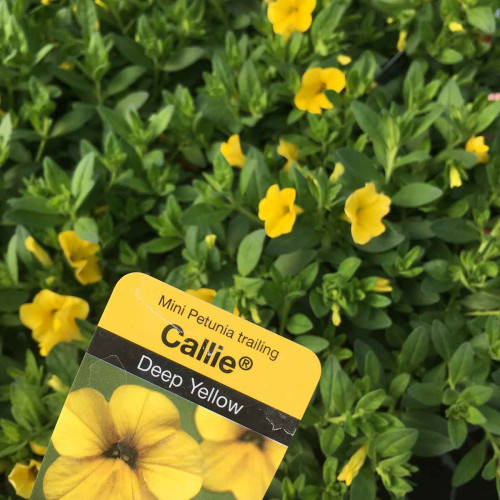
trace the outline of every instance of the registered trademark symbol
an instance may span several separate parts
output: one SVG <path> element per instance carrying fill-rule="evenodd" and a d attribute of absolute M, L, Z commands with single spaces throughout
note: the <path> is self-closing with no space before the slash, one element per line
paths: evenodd
<path fill-rule="evenodd" d="M 239 363 L 239 367 L 243 370 L 247 371 L 251 369 L 253 365 L 253 361 L 250 357 L 246 356 L 244 356 L 240 358 Z"/>

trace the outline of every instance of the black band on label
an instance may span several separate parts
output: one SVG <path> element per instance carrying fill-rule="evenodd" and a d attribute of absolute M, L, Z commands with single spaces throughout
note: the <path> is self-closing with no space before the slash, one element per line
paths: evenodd
<path fill-rule="evenodd" d="M 274 408 L 201 374 L 102 328 L 97 328 L 87 352 L 96 357 L 143 379 L 159 387 L 215 412 L 247 428 L 282 444 L 288 445 L 296 430 L 299 420 Z"/>

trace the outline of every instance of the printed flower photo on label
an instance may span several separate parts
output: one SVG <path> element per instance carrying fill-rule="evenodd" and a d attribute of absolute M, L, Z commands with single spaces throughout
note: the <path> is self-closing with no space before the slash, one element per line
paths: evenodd
<path fill-rule="evenodd" d="M 105 499 L 136 500 L 187 500 L 192 498 L 200 491 L 202 484 L 202 453 L 199 443 L 180 428 L 180 416 L 176 407 L 169 398 L 159 392 L 135 385 L 124 385 L 116 388 L 108 402 L 101 393 L 91 388 L 82 388 L 69 394 L 53 435 L 52 442 L 60 456 L 48 467 L 43 478 L 43 492 L 47 500 L 65 500 L 74 499 L 99 500 Z"/>

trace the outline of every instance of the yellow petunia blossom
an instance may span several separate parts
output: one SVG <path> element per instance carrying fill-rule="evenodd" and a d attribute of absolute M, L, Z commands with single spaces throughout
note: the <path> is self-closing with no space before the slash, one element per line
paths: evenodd
<path fill-rule="evenodd" d="M 56 375 L 52 375 L 48 381 L 47 380 L 47 385 L 57 392 L 67 392 L 69 391 L 69 387 Z"/>
<path fill-rule="evenodd" d="M 287 173 L 291 169 L 293 164 L 296 163 L 298 164 L 299 148 L 294 144 L 285 141 L 280 139 L 279 145 L 277 149 L 278 154 L 283 157 L 287 159 L 287 161 L 283 168 Z"/>
<path fill-rule="evenodd" d="M 32 253 L 35 257 L 43 266 L 48 267 L 52 264 L 52 260 L 48 254 L 43 248 L 33 237 L 30 236 L 25 239 L 25 246 L 28 251 Z"/>
<path fill-rule="evenodd" d="M 43 490 L 46 500 L 78 499 L 97 500 L 116 498 L 129 500 L 136 499 L 145 499 L 149 500 L 171 498 L 178 500 L 189 500 L 200 491 L 202 483 L 202 455 L 200 447 L 196 441 L 181 429 L 179 413 L 174 404 L 162 393 L 134 385 L 123 385 L 116 389 L 108 402 L 100 392 L 90 388 L 84 388 L 70 393 L 63 408 L 52 438 L 52 443 L 60 456 L 48 468 L 43 479 Z"/>
<path fill-rule="evenodd" d="M 62 70 L 70 71 L 74 69 L 74 64 L 68 61 L 63 61 L 59 66 L 59 68 L 64 69 Z"/>
<path fill-rule="evenodd" d="M 237 500 L 255 500 L 263 497 L 286 451 L 286 447 L 280 444 L 220 416 L 202 407 L 198 407 L 195 412 L 195 421 L 198 431 L 202 438 L 201 447 L 204 457 L 203 488 L 215 492 L 231 492 Z"/>
<path fill-rule="evenodd" d="M 297 108 L 315 114 L 321 114 L 323 109 L 332 109 L 333 105 L 326 96 L 325 90 L 333 90 L 339 93 L 345 88 L 346 84 L 345 74 L 339 68 L 313 68 L 306 71 L 302 77 L 301 86 L 295 97 L 294 101 Z"/>
<path fill-rule="evenodd" d="M 469 139 L 466 143 L 465 147 L 466 151 L 474 153 L 476 156 L 478 163 L 487 163 L 489 160 L 489 156 L 488 152 L 490 148 L 484 142 L 484 136 L 476 136 Z"/>
<path fill-rule="evenodd" d="M 407 31 L 405 30 L 401 30 L 399 34 L 398 40 L 397 43 L 397 50 L 400 51 L 404 51 L 406 48 Z"/>
<path fill-rule="evenodd" d="M 44 456 L 47 450 L 47 446 L 40 445 L 34 441 L 30 441 L 32 442 L 29 442 L 29 446 L 32 452 L 38 455 L 43 456 Z"/>
<path fill-rule="evenodd" d="M 14 488 L 17 495 L 24 499 L 29 499 L 39 470 L 42 463 L 33 459 L 27 464 L 16 463 L 8 476 L 8 480 Z"/>
<path fill-rule="evenodd" d="M 81 284 L 86 285 L 96 283 L 102 279 L 102 274 L 98 263 L 98 259 L 95 255 L 100 249 L 99 245 L 85 240 L 79 237 L 75 231 L 63 231 L 58 236 L 58 240 L 67 260 L 71 267 L 75 269 L 75 277 Z"/>
<path fill-rule="evenodd" d="M 316 6 L 316 0 L 277 0 L 269 3 L 268 10 L 268 17 L 273 26 L 274 32 L 283 36 L 286 41 L 294 31 L 303 32 L 307 31 L 310 27 L 312 22 L 312 13 Z"/>
<path fill-rule="evenodd" d="M 462 186 L 463 183 L 461 177 L 459 170 L 453 165 L 450 167 L 449 174 L 449 180 L 450 188 L 454 188 Z"/>
<path fill-rule="evenodd" d="M 240 138 L 238 134 L 233 134 L 228 140 L 228 141 L 221 144 L 220 150 L 222 154 L 226 160 L 231 166 L 243 168 L 246 160 L 246 156 L 242 153 Z"/>
<path fill-rule="evenodd" d="M 198 289 L 187 289 L 185 292 L 211 304 L 217 293 L 216 290 L 205 288 Z M 239 311 L 238 307 L 234 307 L 233 314 L 239 316 Z"/>
<path fill-rule="evenodd" d="M 34 340 L 38 342 L 41 356 L 46 356 L 55 345 L 60 342 L 70 342 L 81 337 L 75 318 L 84 319 L 88 316 L 89 310 L 89 304 L 84 300 L 77 297 L 60 295 L 50 290 L 44 289 L 35 295 L 33 302 L 21 305 L 19 312 L 21 322 L 28 328 L 32 330 L 32 336 Z"/>
<path fill-rule="evenodd" d="M 366 458 L 369 445 L 365 444 L 354 454 L 343 468 L 337 478 L 338 481 L 344 481 L 348 487 L 350 486 L 354 478 L 356 477 L 364 463 Z"/>
<path fill-rule="evenodd" d="M 451 32 L 462 32 L 464 31 L 464 27 L 463 26 L 460 22 L 453 21 L 448 24 L 448 27 Z"/>
<path fill-rule="evenodd" d="M 342 54 L 339 54 L 336 59 L 339 63 L 340 64 L 344 66 L 349 64 L 352 62 L 352 58 L 350 56 Z"/>
<path fill-rule="evenodd" d="M 303 209 L 297 205 L 295 205 L 296 191 L 294 188 L 287 188 L 280 190 L 278 184 L 274 184 L 267 189 L 266 197 L 260 201 L 258 217 L 265 222 L 265 230 L 267 235 L 272 239 L 291 232 L 295 223 L 297 215 L 303 213 Z"/>
<path fill-rule="evenodd" d="M 205 242 L 207 246 L 208 250 L 211 250 L 215 245 L 217 237 L 215 234 L 210 234 L 205 236 Z"/>
<path fill-rule="evenodd" d="M 342 176 L 345 172 L 345 168 L 343 164 L 339 162 L 338 162 L 336 163 L 335 164 L 334 169 L 332 173 L 329 178 L 329 182 L 333 184 L 337 182 Z"/>
<path fill-rule="evenodd" d="M 362 245 L 367 243 L 373 238 L 382 234 L 386 229 L 381 219 L 390 212 L 391 199 L 387 196 L 377 192 L 374 183 L 366 183 L 364 187 L 356 190 L 347 199 L 345 205 L 345 213 L 351 224 L 351 232 L 353 240 L 358 244 Z"/>
<path fill-rule="evenodd" d="M 371 291 L 378 293 L 388 293 L 392 291 L 393 289 L 390 280 L 381 277 L 377 277 L 377 280 L 374 287 L 373 287 Z"/>

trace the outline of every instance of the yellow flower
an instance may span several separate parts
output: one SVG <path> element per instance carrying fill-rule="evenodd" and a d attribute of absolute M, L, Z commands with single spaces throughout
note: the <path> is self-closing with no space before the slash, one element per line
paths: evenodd
<path fill-rule="evenodd" d="M 299 148 L 294 144 L 285 141 L 280 139 L 279 145 L 277 149 L 278 154 L 283 157 L 287 159 L 287 161 L 283 168 L 287 173 L 291 169 L 293 164 L 296 163 L 298 164 Z"/>
<path fill-rule="evenodd" d="M 134 385 L 123 385 L 116 389 L 108 402 L 100 392 L 90 388 L 84 388 L 70 393 L 63 408 L 52 438 L 52 443 L 60 456 L 48 468 L 43 479 L 43 491 L 47 500 L 74 499 L 100 500 L 113 498 L 150 500 L 168 498 L 179 500 L 191 499 L 200 491 L 202 483 L 202 455 L 200 447 L 193 438 L 181 429 L 178 410 L 168 398 L 159 392 Z"/>
<path fill-rule="evenodd" d="M 472 152 L 476 155 L 478 163 L 487 163 L 489 160 L 489 153 L 488 155 L 489 147 L 484 142 L 484 136 L 477 136 L 469 139 L 465 146 L 466 151 Z"/>
<path fill-rule="evenodd" d="M 222 154 L 228 163 L 232 166 L 243 168 L 246 160 L 246 156 L 242 153 L 240 138 L 238 134 L 233 134 L 228 140 L 228 141 L 221 144 L 220 150 Z"/>
<path fill-rule="evenodd" d="M 47 385 L 57 392 L 67 392 L 69 391 L 69 387 L 65 384 L 62 381 L 57 375 L 52 375 L 48 381 L 47 380 Z"/>
<path fill-rule="evenodd" d="M 382 218 L 390 212 L 391 199 L 385 195 L 377 193 L 374 183 L 366 183 L 364 187 L 356 190 L 347 199 L 345 205 L 345 213 L 351 224 L 351 232 L 353 240 L 358 244 L 362 245 L 368 243 L 371 239 L 380 235 L 384 232 L 386 228 L 382 222 Z"/>
<path fill-rule="evenodd" d="M 308 70 L 302 75 L 301 86 L 295 97 L 294 101 L 297 108 L 315 114 L 321 113 L 323 109 L 332 109 L 333 105 L 329 100 L 325 94 L 324 90 L 333 90 L 339 93 L 345 88 L 346 82 L 345 74 L 339 68 L 313 68 Z"/>
<path fill-rule="evenodd" d="M 74 69 L 74 64 L 68 61 L 63 61 L 59 66 L 60 68 L 65 70 L 70 71 Z"/>
<path fill-rule="evenodd" d="M 453 165 L 450 167 L 449 174 L 449 180 L 450 188 L 454 188 L 462 186 L 462 181 L 460 173 L 458 169 Z"/>
<path fill-rule="evenodd" d="M 103 10 L 108 11 L 109 11 L 109 7 L 101 0 L 95 0 L 95 4 L 102 8 Z"/>
<path fill-rule="evenodd" d="M 201 288 L 196 290 L 194 289 L 187 289 L 185 292 L 211 304 L 217 293 L 215 290 L 206 288 Z M 232 313 L 238 316 L 240 315 L 238 307 L 235 307 Z"/>
<path fill-rule="evenodd" d="M 268 17 L 273 26 L 274 32 L 283 36 L 286 41 L 294 31 L 303 32 L 307 31 L 310 27 L 312 22 L 312 13 L 316 6 L 316 0 L 278 0 L 269 3 L 268 10 Z"/>
<path fill-rule="evenodd" d="M 336 163 L 335 164 L 334 169 L 332 173 L 329 178 L 329 182 L 333 184 L 334 183 L 336 183 L 345 172 L 345 168 L 343 164 L 339 162 L 338 162 Z"/>
<path fill-rule="evenodd" d="M 332 322 L 334 326 L 338 326 L 342 323 L 341 322 L 340 308 L 338 304 L 334 304 L 332 308 Z"/>
<path fill-rule="evenodd" d="M 215 245 L 217 237 L 215 234 L 210 234 L 205 236 L 205 242 L 207 246 L 208 250 L 211 250 Z"/>
<path fill-rule="evenodd" d="M 399 34 L 397 45 L 397 50 L 400 51 L 404 51 L 406 48 L 407 31 L 405 30 L 401 30 Z"/>
<path fill-rule="evenodd" d="M 100 245 L 84 240 L 79 237 L 75 231 L 63 231 L 58 236 L 58 240 L 67 260 L 71 267 L 75 269 L 75 277 L 81 284 L 85 285 L 95 283 L 102 279 L 102 274 L 99 266 L 97 257 L 95 255 L 100 249 Z"/>
<path fill-rule="evenodd" d="M 390 280 L 381 277 L 377 277 L 377 280 L 374 287 L 373 287 L 371 291 L 378 293 L 387 293 L 392 291 L 393 290 L 391 285 Z"/>
<path fill-rule="evenodd" d="M 40 445 L 37 443 L 33 441 L 32 440 L 29 444 L 31 451 L 36 454 L 42 456 L 44 456 L 47 450 L 47 446 Z"/>
<path fill-rule="evenodd" d="M 29 499 L 36 479 L 37 474 L 41 466 L 41 462 L 31 459 L 28 465 L 19 463 L 16 463 L 7 478 L 14 488 L 17 495 L 22 498 Z"/>
<path fill-rule="evenodd" d="M 366 458 L 369 445 L 365 444 L 352 456 L 348 462 L 343 468 L 341 472 L 336 479 L 339 481 L 344 481 L 348 487 L 350 486 L 353 480 L 357 475 L 364 463 Z"/>
<path fill-rule="evenodd" d="M 463 26 L 461 23 L 454 21 L 453 21 L 448 24 L 448 27 L 451 32 L 463 32 L 464 30 Z"/>
<path fill-rule="evenodd" d="M 199 433 L 203 439 L 201 446 L 204 458 L 203 487 L 214 492 L 231 491 L 237 500 L 255 500 L 263 497 L 286 451 L 286 447 L 199 406 L 195 411 L 195 422 Z"/>
<path fill-rule="evenodd" d="M 342 54 L 339 54 L 336 59 L 340 63 L 338 64 L 344 65 L 344 66 L 349 64 L 352 62 L 352 58 L 350 56 Z"/>
<path fill-rule="evenodd" d="M 266 197 L 260 201 L 258 217 L 265 222 L 265 229 L 266 233 L 269 237 L 274 238 L 291 232 L 295 223 L 297 215 L 304 212 L 299 206 L 295 205 L 296 191 L 294 188 L 287 188 L 280 190 L 278 184 L 274 184 L 267 189 Z"/>
<path fill-rule="evenodd" d="M 38 243 L 33 237 L 30 236 L 25 239 L 25 245 L 26 249 L 32 253 L 35 257 L 43 266 L 48 267 L 52 264 L 52 260 L 48 254 Z"/>
<path fill-rule="evenodd" d="M 41 3 L 44 5 L 49 5 L 51 2 L 51 0 L 41 0 Z"/>
<path fill-rule="evenodd" d="M 34 340 L 38 342 L 41 356 L 46 356 L 55 345 L 60 342 L 71 342 L 72 340 L 81 338 L 80 332 L 74 318 L 84 319 L 88 316 L 89 310 L 89 304 L 84 300 L 77 297 L 60 295 L 52 291 L 45 289 L 35 295 L 32 303 L 23 304 L 20 308 L 19 313 L 21 322 L 27 327 L 32 330 L 32 336 Z"/>

